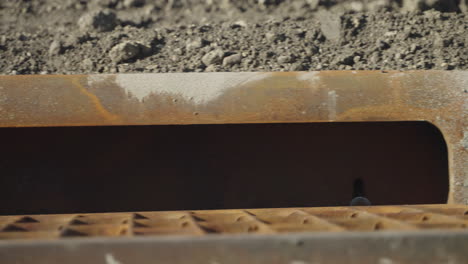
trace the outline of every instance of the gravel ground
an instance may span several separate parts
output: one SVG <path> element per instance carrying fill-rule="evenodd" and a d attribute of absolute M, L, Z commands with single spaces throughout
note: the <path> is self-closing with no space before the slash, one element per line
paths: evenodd
<path fill-rule="evenodd" d="M 356 1 L 334 0 L 106 0 L 2 0 L 0 4 L 0 74 L 67 74 L 90 73 L 146 72 L 261 71 L 292 71 L 362 69 L 427 69 L 468 70 L 468 27 L 467 0 L 364 0 Z"/>

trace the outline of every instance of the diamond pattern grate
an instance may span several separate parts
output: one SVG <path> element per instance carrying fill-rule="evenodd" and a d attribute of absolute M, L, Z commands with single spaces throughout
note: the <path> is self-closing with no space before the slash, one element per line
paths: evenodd
<path fill-rule="evenodd" d="M 268 234 L 292 232 L 319 232 L 402 230 L 455 229 L 468 229 L 468 206 L 460 205 L 410 205 L 404 206 L 337 207 L 309 208 L 257 209 L 233 210 L 183 211 L 120 213 L 73 214 L 53 215 L 0 216 L 0 239 L 55 239 L 75 237 L 121 237 L 154 235 L 178 235 L 201 236 L 209 234 L 234 234 L 251 233 Z"/>

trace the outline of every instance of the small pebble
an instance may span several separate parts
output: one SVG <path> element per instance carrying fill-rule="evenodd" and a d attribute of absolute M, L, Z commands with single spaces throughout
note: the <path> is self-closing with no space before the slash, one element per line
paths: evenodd
<path fill-rule="evenodd" d="M 285 55 L 281 55 L 283 56 L 279 56 L 277 59 L 277 62 L 281 64 L 288 63 L 292 62 L 292 60 L 291 56 Z"/>
<path fill-rule="evenodd" d="M 125 41 L 125 42 L 118 44 L 111 49 L 109 53 L 109 56 L 114 63 L 119 63 L 124 62 L 141 57 L 142 56 L 150 50 L 150 49 L 151 48 L 146 46 L 141 43 L 133 41 Z"/>
<path fill-rule="evenodd" d="M 206 54 L 202 57 L 202 63 L 207 66 L 211 65 L 212 64 L 219 64 L 223 61 L 224 53 L 221 49 L 216 49 Z"/>
<path fill-rule="evenodd" d="M 63 49 L 62 46 L 61 42 L 58 40 L 54 40 L 49 47 L 48 54 L 52 56 L 62 54 Z"/>
<path fill-rule="evenodd" d="M 223 66 L 230 66 L 241 63 L 242 57 L 240 54 L 235 54 L 224 58 L 223 62 Z"/>
<path fill-rule="evenodd" d="M 146 1 L 144 0 L 124 0 L 123 2 L 123 6 L 127 8 L 136 7 L 140 7 L 144 6 Z"/>
<path fill-rule="evenodd" d="M 93 11 L 85 14 L 79 18 L 78 23 L 79 28 L 84 32 L 90 31 L 94 30 L 100 32 L 112 31 L 116 27 L 117 23 L 117 18 L 114 12 L 105 9 L 103 10 Z"/>

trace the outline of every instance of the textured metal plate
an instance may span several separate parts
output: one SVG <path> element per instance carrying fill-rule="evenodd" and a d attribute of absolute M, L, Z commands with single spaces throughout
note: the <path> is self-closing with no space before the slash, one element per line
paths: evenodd
<path fill-rule="evenodd" d="M 329 232 L 352 231 L 403 230 L 448 229 L 460 230 L 468 228 L 468 206 L 456 205 L 420 205 L 418 206 L 392 206 L 346 207 L 300 208 L 192 211 L 145 212 L 133 213 L 114 213 L 50 215 L 0 216 L 0 239 L 51 239 L 77 237 L 117 237 L 140 236 L 170 236 L 177 235 L 200 236 L 212 234 L 242 234 L 246 233 L 265 234 L 272 234 L 294 232 Z"/>

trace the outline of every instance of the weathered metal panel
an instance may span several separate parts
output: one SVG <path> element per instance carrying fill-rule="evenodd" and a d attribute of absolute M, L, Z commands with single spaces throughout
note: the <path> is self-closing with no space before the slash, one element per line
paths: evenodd
<path fill-rule="evenodd" d="M 308 122 L 407 121 L 429 121 L 441 130 L 448 145 L 450 172 L 450 190 L 449 203 L 468 203 L 468 135 L 467 108 L 468 72 L 446 71 L 381 72 L 377 71 L 324 71 L 320 72 L 257 73 L 211 73 L 43 76 L 0 76 L 0 127 L 76 126 L 197 124 Z M 244 210 L 230 211 L 170 212 L 168 216 L 180 214 L 178 220 L 169 220 L 166 232 L 160 232 L 152 221 L 163 222 L 158 213 L 82 215 L 40 216 L 6 216 L 1 218 L 2 237 L 14 240 L 0 240 L 0 263 L 104 263 L 108 264 L 145 263 L 284 263 L 299 264 L 322 263 L 466 263 L 468 258 L 468 234 L 466 230 L 467 212 L 463 206 L 435 206 L 344 208 L 325 212 L 320 208 Z M 234 216 L 232 226 L 226 219 Z M 363 230 L 379 230 L 379 232 L 359 232 Z M 165 237 L 172 232 L 180 236 Z M 132 237 L 151 234 L 151 237 Z M 80 236 L 99 236 L 86 239 Z M 245 236 L 245 232 L 258 233 Z M 35 240 L 18 240 L 31 237 Z M 429 228 L 437 230 L 420 232 Z M 298 231 L 302 233 L 279 234 Z M 57 239 L 77 236 L 73 239 Z M 341 232 L 349 229 L 356 232 Z"/>
<path fill-rule="evenodd" d="M 0 127 L 63 126 L 146 125 L 173 124 L 276 123 L 280 122 L 387 121 L 410 121 L 421 120 L 430 122 L 441 130 L 448 145 L 450 173 L 450 188 L 449 203 L 468 203 L 468 167 L 466 163 L 468 155 L 468 102 L 467 98 L 468 84 L 468 71 L 410 71 L 406 72 L 392 71 L 323 71 L 317 72 L 235 73 L 191 73 L 149 74 L 22 76 L 0 76 Z"/>
<path fill-rule="evenodd" d="M 0 76 L 0 127 L 23 126 L 58 126 L 178 124 L 243 123 L 342 121 L 389 121 L 426 120 L 438 124 L 452 122 L 455 128 L 461 126 L 468 83 L 468 72 L 425 71 L 405 72 L 353 71 L 326 71 L 322 72 L 254 73 L 192 73 L 146 74 L 89 75 Z"/>
<path fill-rule="evenodd" d="M 246 263 L 291 264 L 333 263 L 354 264 L 413 264 L 442 263 L 465 264 L 468 259 L 468 232 L 453 232 L 445 231 L 411 232 L 399 232 L 307 233 L 268 235 L 227 235 L 195 237 L 149 237 L 113 239 L 107 238 L 88 239 L 84 238 L 53 241 L 26 241 L 10 242 L 0 241 L 0 259 L 2 263 L 35 264 L 65 263 L 72 264 L 94 264 L 101 263 L 108 264 L 153 263 L 228 264 Z"/>

